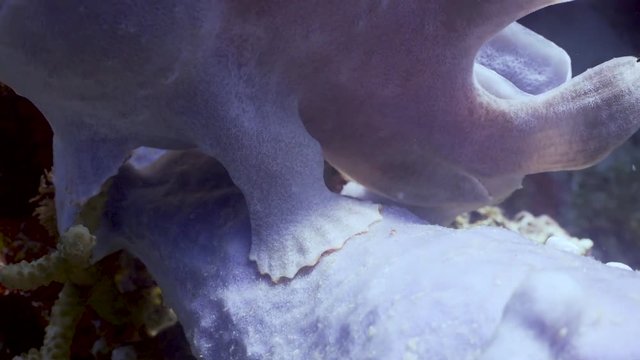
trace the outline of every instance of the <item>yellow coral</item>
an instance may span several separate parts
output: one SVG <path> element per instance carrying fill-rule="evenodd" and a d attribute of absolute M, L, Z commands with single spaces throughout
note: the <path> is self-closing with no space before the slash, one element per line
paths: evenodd
<path fill-rule="evenodd" d="M 564 244 L 569 244 L 575 249 L 574 252 L 581 255 L 586 255 L 593 246 L 593 242 L 589 239 L 582 239 L 573 237 L 560 226 L 557 222 L 547 215 L 535 216 L 528 212 L 522 211 L 517 214 L 511 219 L 504 215 L 503 211 L 499 207 L 491 206 L 486 206 L 474 211 L 463 214 L 457 217 L 452 225 L 455 228 L 468 228 L 478 226 L 496 226 L 508 229 L 519 233 L 530 240 L 537 243 L 543 244 L 548 243 L 550 239 L 556 242 L 559 240 Z"/>
<path fill-rule="evenodd" d="M 41 352 L 44 359 L 57 360 L 70 359 L 70 349 L 76 326 L 85 307 L 85 302 L 80 290 L 74 284 L 66 283 L 59 295 L 51 311 L 50 322 L 45 331 L 44 343 Z"/>
<path fill-rule="evenodd" d="M 177 322 L 176 314 L 163 304 L 161 292 L 157 286 L 143 290 L 135 304 L 127 304 L 116 289 L 110 276 L 98 276 L 99 268 L 91 264 L 91 256 L 96 240 L 85 226 L 78 225 L 72 227 L 60 237 L 56 251 L 32 262 L 23 261 L 19 263 L 0 267 L 0 281 L 6 288 L 28 290 L 47 285 L 54 281 L 64 283 L 64 287 L 54 305 L 51 312 L 50 322 L 46 329 L 43 347 L 39 350 L 34 349 L 13 360 L 68 359 L 70 355 L 70 348 L 77 322 L 87 305 L 93 306 L 98 313 L 110 315 L 99 309 L 104 308 L 113 310 L 115 304 L 121 303 L 131 308 L 128 320 L 137 326 L 143 325 L 149 335 L 154 336 L 159 332 Z M 113 314 L 110 318 L 117 318 L 117 314 Z"/>
<path fill-rule="evenodd" d="M 63 282 L 71 281 L 76 284 L 91 284 L 93 277 L 93 272 L 89 271 L 91 252 L 95 243 L 95 237 L 91 235 L 86 227 L 78 225 L 70 228 L 66 233 L 62 235 L 56 251 L 32 262 L 23 261 L 0 268 L 0 281 L 5 287 L 13 289 L 29 290 L 44 286 L 54 281 Z"/>
<path fill-rule="evenodd" d="M 76 326 L 85 307 L 85 301 L 81 291 L 78 287 L 66 282 L 51 310 L 50 322 L 45 331 L 44 344 L 40 350 L 32 349 L 26 354 L 16 357 L 12 360 L 38 360 L 42 359 L 51 360 L 65 360 L 70 358 L 70 349 Z"/>

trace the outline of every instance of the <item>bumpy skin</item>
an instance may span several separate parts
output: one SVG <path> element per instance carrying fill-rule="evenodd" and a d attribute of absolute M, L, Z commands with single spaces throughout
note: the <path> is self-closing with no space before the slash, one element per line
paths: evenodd
<path fill-rule="evenodd" d="M 253 239 L 250 257 L 274 279 L 293 276 L 302 266 L 314 264 L 324 251 L 342 246 L 346 239 L 364 230 L 379 218 L 377 207 L 329 194 L 322 182 L 322 153 L 335 166 L 374 191 L 415 208 L 432 220 L 443 220 L 459 212 L 502 199 L 520 185 L 521 177 L 528 173 L 585 167 L 598 160 L 636 131 L 639 98 L 634 86 L 640 75 L 635 59 L 616 59 L 539 96 L 496 96 L 493 83 L 507 84 L 512 74 L 486 72 L 480 81 L 474 75 L 474 58 L 481 45 L 516 19 L 558 0 L 417 0 L 393 2 L 383 0 L 266 2 L 254 0 L 181 1 L 165 0 L 145 3 L 123 0 L 105 2 L 0 0 L 0 78 L 34 101 L 52 122 L 55 131 L 54 158 L 60 228 L 71 226 L 78 209 L 121 164 L 132 148 L 142 145 L 165 148 L 196 148 L 221 160 L 245 195 L 251 214 Z M 536 42 L 525 41 L 520 50 Z M 506 35 L 515 44 L 518 37 Z"/>
<path fill-rule="evenodd" d="M 640 359 L 640 346 L 636 340 L 640 329 L 640 272 L 611 268 L 590 258 L 559 250 L 553 246 L 537 244 L 505 229 L 481 227 L 459 231 L 425 224 L 404 210 L 385 206 L 383 220 L 373 226 L 369 232 L 350 241 L 340 250 L 326 256 L 312 269 L 303 272 L 292 281 L 275 286 L 259 276 L 247 258 L 250 228 L 242 196 L 211 158 L 192 152 L 169 153 L 152 171 L 142 173 L 127 165 L 114 180 L 101 230 L 97 234 L 101 244 L 116 240 L 145 263 L 162 290 L 165 301 L 176 311 L 195 356 L 204 359 L 367 359 L 371 360 L 408 359 L 556 360 L 560 359 L 605 360 Z M 192 239 L 185 247 L 184 238 Z M 171 222 L 171 228 L 160 226 Z"/>

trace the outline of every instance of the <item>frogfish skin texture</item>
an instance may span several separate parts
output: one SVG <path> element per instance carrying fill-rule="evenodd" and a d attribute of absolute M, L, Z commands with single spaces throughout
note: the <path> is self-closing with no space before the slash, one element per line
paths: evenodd
<path fill-rule="evenodd" d="M 243 197 L 214 160 L 194 151 L 169 152 L 148 169 L 125 165 L 113 180 L 106 215 L 97 236 L 100 240 L 115 241 L 143 261 L 162 289 L 163 298 L 178 316 L 195 356 L 201 359 L 248 360 L 366 359 L 371 360 L 404 359 L 554 360 L 563 359 L 598 360 L 621 360 L 640 359 L 640 346 L 636 340 L 640 329 L 640 272 L 609 267 L 592 258 L 534 242 L 508 230 L 491 227 L 458 230 L 426 224 L 405 210 L 385 205 L 383 220 L 373 225 L 369 231 L 348 241 L 343 248 L 324 256 L 314 268 L 302 271 L 292 280 L 275 285 L 259 275 L 247 256 L 250 244 L 250 226 Z"/>
<path fill-rule="evenodd" d="M 142 146 L 172 149 L 196 148 L 222 162 L 247 199 L 252 227 L 251 259 L 271 278 L 293 277 L 300 268 L 316 263 L 322 252 L 341 247 L 348 238 L 363 232 L 381 217 L 377 205 L 330 194 L 322 182 L 323 156 L 339 170 L 385 198 L 404 204 L 428 219 L 440 222 L 462 211 L 501 200 L 518 187 L 524 174 L 589 166 L 606 155 L 638 129 L 640 65 L 631 57 L 612 60 L 569 80 L 566 54 L 553 44 L 512 22 L 529 13 L 562 0 L 412 0 L 392 2 L 383 0 L 266 2 L 254 0 L 161 0 L 143 3 L 127 0 L 88 2 L 77 0 L 0 0 L 0 79 L 34 102 L 51 122 L 54 130 L 54 161 L 60 229 L 73 225 L 80 206 L 98 191 L 103 181 L 115 173 L 132 149 Z M 521 60 L 518 67 L 508 67 L 508 58 Z"/>

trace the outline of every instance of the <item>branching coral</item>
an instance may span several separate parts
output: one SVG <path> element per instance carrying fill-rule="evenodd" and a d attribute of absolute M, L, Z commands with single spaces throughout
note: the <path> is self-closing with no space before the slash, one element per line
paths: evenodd
<path fill-rule="evenodd" d="M 22 261 L 19 263 L 6 266 L 0 270 L 0 283 L 9 288 L 25 290 L 29 290 L 46 285 L 53 281 L 64 283 L 69 282 L 80 285 L 86 285 L 95 280 L 95 274 L 87 273 L 90 263 L 91 252 L 95 243 L 95 238 L 89 234 L 88 230 L 82 226 L 75 226 L 62 235 L 56 251 L 33 262 Z"/>
<path fill-rule="evenodd" d="M 95 272 L 89 270 L 91 252 L 95 243 L 95 239 L 84 226 L 74 226 L 62 235 L 57 250 L 53 253 L 30 263 L 25 261 L 0 268 L 0 283 L 4 286 L 12 289 L 29 290 L 46 285 L 53 281 L 61 282 L 65 284 L 57 300 L 53 306 L 49 324 L 46 329 L 43 347 L 39 352 L 43 359 L 61 360 L 69 358 L 69 351 L 76 324 L 85 307 L 80 290 L 78 286 L 90 284 L 95 281 Z M 37 358 L 38 351 L 30 351 L 26 358 L 31 359 Z"/>
<path fill-rule="evenodd" d="M 85 308 L 85 294 L 83 297 L 82 290 L 72 283 L 66 283 L 63 288 L 51 311 L 50 322 L 46 329 L 44 341 L 41 353 L 43 359 L 60 360 L 70 358 L 70 349 L 76 325 Z"/>
<path fill-rule="evenodd" d="M 66 283 L 63 288 L 51 311 L 50 321 L 46 331 L 43 345 L 40 350 L 32 349 L 26 354 L 22 356 L 15 357 L 14 360 L 63 360 L 70 359 L 70 349 L 76 325 L 85 308 L 85 299 L 83 299 L 82 290 L 70 283 Z"/>
<path fill-rule="evenodd" d="M 463 214 L 457 217 L 452 225 L 455 228 L 469 228 L 479 226 L 496 226 L 508 229 L 519 233 L 537 243 L 550 245 L 566 251 L 581 255 L 586 255 L 593 246 L 593 241 L 589 239 L 581 239 L 571 236 L 554 220 L 550 216 L 542 215 L 537 217 L 526 211 L 522 211 L 511 218 L 506 217 L 502 210 L 497 207 L 487 206 L 472 212 Z"/>
<path fill-rule="evenodd" d="M 56 251 L 32 262 L 23 261 L 0 268 L 0 284 L 10 289 L 31 290 L 55 282 L 64 283 L 63 288 L 54 304 L 45 334 L 43 345 L 40 350 L 33 349 L 23 356 L 24 359 L 69 359 L 69 353 L 77 322 L 89 305 L 100 314 L 116 323 L 130 323 L 137 327 L 141 325 L 145 327 L 150 336 L 154 336 L 160 331 L 174 324 L 177 320 L 174 313 L 164 305 L 161 294 L 156 286 L 141 291 L 138 301 L 125 301 L 124 306 L 132 308 L 115 316 L 116 309 L 114 305 L 121 301 L 122 295 L 114 289 L 112 275 L 91 264 L 90 259 L 95 243 L 95 239 L 84 226 L 73 226 L 66 232 L 61 237 Z"/>

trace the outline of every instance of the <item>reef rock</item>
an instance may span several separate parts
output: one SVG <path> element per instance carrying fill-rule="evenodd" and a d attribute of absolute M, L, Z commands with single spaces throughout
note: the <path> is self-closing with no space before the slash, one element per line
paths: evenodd
<path fill-rule="evenodd" d="M 314 268 L 307 268 L 290 281 L 275 284 L 260 274 L 248 259 L 250 248 L 249 216 L 241 194 L 226 175 L 223 168 L 203 154 L 190 152 L 168 154 L 155 164 L 142 169 L 126 166 L 112 183 L 98 246 L 124 247 L 141 258 L 162 288 L 166 302 L 175 309 L 196 355 L 206 359 L 520 359 L 541 360 L 564 359 L 623 360 L 640 358 L 640 346 L 635 338 L 640 331 L 640 275 L 636 272 L 607 266 L 592 259 L 531 242 L 508 230 L 481 227 L 470 230 L 455 230 L 425 224 L 405 210 L 390 207 L 383 209 L 384 220 L 374 225 L 369 232 L 350 239 L 341 250 L 325 255 Z"/>

